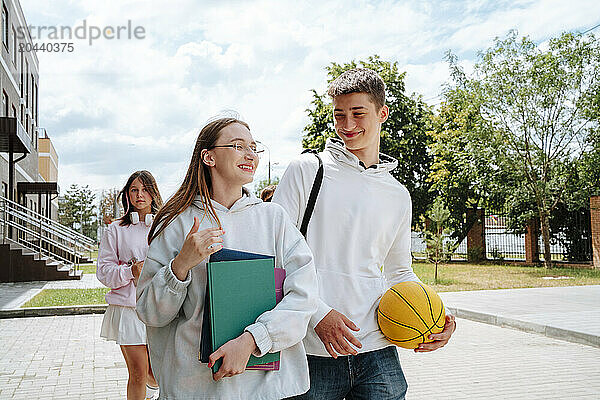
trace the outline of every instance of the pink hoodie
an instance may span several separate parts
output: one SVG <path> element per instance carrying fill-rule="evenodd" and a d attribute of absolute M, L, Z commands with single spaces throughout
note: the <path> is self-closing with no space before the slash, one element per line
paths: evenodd
<path fill-rule="evenodd" d="M 97 262 L 97 269 L 96 276 L 100 282 L 112 289 L 105 297 L 108 304 L 132 307 L 136 307 L 136 290 L 133 279 L 132 268 L 126 264 L 134 258 L 138 261 L 145 260 L 148 247 L 147 239 L 150 228 L 142 221 L 135 225 L 119 226 L 120 221 L 116 220 L 107 227 L 101 240 Z"/>

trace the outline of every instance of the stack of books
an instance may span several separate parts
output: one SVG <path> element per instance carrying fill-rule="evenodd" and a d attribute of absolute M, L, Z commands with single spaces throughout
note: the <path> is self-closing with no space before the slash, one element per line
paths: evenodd
<path fill-rule="evenodd" d="M 208 363 L 210 354 L 228 341 L 241 335 L 246 327 L 254 323 L 261 314 L 274 308 L 283 296 L 283 283 L 285 279 L 285 269 L 275 267 L 274 257 L 260 254 L 227 249 L 223 249 L 211 255 L 207 267 L 207 287 L 205 300 L 199 359 L 204 363 Z M 268 371 L 279 370 L 280 362 L 280 352 L 264 354 L 261 358 L 251 355 L 246 370 L 259 370 Z M 213 365 L 213 373 L 217 372 L 221 364 L 221 359 Z"/>

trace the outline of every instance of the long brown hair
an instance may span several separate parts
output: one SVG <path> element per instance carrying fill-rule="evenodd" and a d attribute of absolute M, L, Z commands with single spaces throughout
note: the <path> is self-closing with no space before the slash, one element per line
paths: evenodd
<path fill-rule="evenodd" d="M 151 213 L 156 214 L 162 205 L 162 199 L 155 179 L 149 171 L 145 170 L 141 170 L 133 173 L 128 179 L 125 185 L 119 194 L 125 215 L 119 219 L 120 221 L 119 226 L 129 226 L 131 223 L 131 212 L 135 211 L 131 203 L 128 192 L 134 180 L 138 178 L 144 186 L 146 190 L 150 195 L 152 199 L 151 204 Z"/>
<path fill-rule="evenodd" d="M 220 131 L 224 128 L 234 123 L 238 123 L 249 129 L 248 124 L 236 118 L 229 117 L 214 120 L 206 124 L 202 129 L 198 135 L 192 156 L 184 181 L 176 192 L 157 213 L 149 233 L 148 240 L 149 244 L 179 215 L 192 204 L 197 195 L 200 195 L 204 210 L 217 223 L 218 227 L 222 227 L 211 201 L 211 193 L 212 183 L 209 167 L 202 162 L 201 156 L 204 149 L 210 150 L 215 144 L 220 135 Z"/>

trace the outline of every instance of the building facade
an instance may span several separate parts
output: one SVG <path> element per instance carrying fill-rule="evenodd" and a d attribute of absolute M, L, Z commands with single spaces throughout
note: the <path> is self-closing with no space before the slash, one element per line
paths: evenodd
<path fill-rule="evenodd" d="M 1 0 L 2 5 L 0 56 L 0 93 L 2 100 L 0 112 L 0 176 L 2 187 L 2 196 L 23 205 L 32 210 L 56 220 L 58 209 L 57 194 L 58 156 L 45 130 L 39 128 L 39 110 L 38 99 L 39 77 L 39 64 L 27 26 L 26 20 L 18 0 Z"/>

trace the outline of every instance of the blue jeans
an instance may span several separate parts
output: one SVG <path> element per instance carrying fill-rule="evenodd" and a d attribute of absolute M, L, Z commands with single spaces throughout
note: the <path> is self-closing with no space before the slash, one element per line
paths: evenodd
<path fill-rule="evenodd" d="M 290 399 L 297 400 L 339 400 L 343 399 L 350 400 L 404 400 L 407 389 L 407 384 L 398 357 L 396 347 L 393 346 L 378 350 L 359 354 L 355 356 L 340 356 L 336 359 L 329 357 L 307 356 L 310 376 L 310 390 L 304 394 Z"/>

